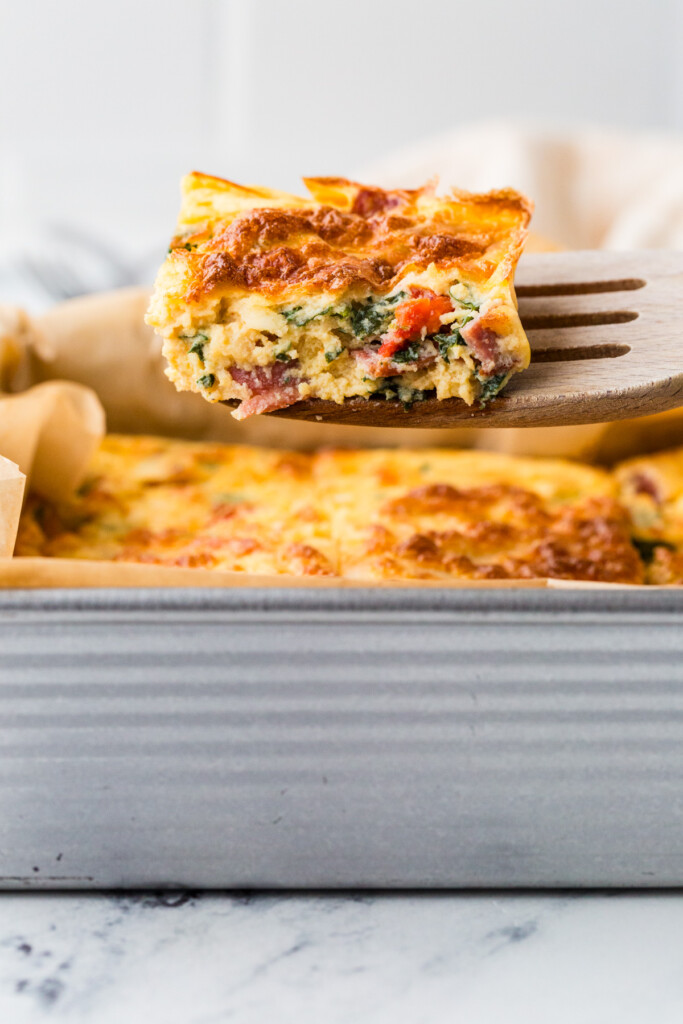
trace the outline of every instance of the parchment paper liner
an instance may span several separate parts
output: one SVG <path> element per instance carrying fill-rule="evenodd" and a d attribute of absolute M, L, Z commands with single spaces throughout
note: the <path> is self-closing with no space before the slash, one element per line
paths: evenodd
<path fill-rule="evenodd" d="M 24 475 L 16 464 L 8 459 L 0 456 L 0 559 L 5 560 L 10 559 L 13 552 L 22 505 L 26 479 Z"/>
<path fill-rule="evenodd" d="M 547 579 L 513 580 L 400 580 L 380 581 L 322 577 L 266 576 L 187 568 L 168 567 L 143 564 L 72 559 L 22 557 L 0 559 L 0 588 L 24 588 L 28 589 L 53 588 L 157 587 L 323 588 L 378 588 L 385 589 L 400 588 L 533 589 L 596 588 L 621 589 L 621 585 Z"/>
<path fill-rule="evenodd" d="M 64 499 L 79 485 L 88 464 L 105 431 L 105 417 L 101 404 L 93 391 L 81 385 L 56 381 L 38 385 L 20 394 L 0 396 L 0 452 L 18 465 L 27 478 L 27 487 L 45 497 L 56 500 Z"/>
<path fill-rule="evenodd" d="M 34 361 L 45 354 L 45 342 L 37 325 L 21 310 L 4 306 L 0 310 L 0 558 L 12 556 L 24 493 L 30 489 L 50 499 L 58 500 L 67 497 L 79 484 L 93 453 L 105 432 L 105 414 L 99 399 L 91 389 L 69 381 L 49 381 L 29 387 L 33 377 L 32 368 Z"/>

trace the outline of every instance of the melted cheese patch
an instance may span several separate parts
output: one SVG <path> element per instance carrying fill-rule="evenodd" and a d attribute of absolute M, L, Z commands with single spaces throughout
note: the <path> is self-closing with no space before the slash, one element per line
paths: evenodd
<path fill-rule="evenodd" d="M 264 574 L 333 575 L 359 579 L 447 579 L 553 577 L 627 583 L 642 582 L 642 564 L 630 542 L 628 518 L 615 500 L 613 479 L 603 471 L 561 460 L 521 459 L 494 454 L 440 450 L 400 451 L 334 451 L 306 453 L 111 435 L 101 444 L 81 493 L 68 503 L 52 504 L 31 495 L 22 518 L 16 554 L 144 562 Z"/>

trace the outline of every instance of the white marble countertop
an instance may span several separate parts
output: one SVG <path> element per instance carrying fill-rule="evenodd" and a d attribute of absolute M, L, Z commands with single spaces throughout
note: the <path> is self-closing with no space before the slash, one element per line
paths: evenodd
<path fill-rule="evenodd" d="M 0 1020 L 5 1024 L 31 1024 L 49 1021 L 106 1024 L 218 1024 L 222 1022 L 349 1024 L 372 1022 L 448 1024 L 679 1024 L 683 1017 L 683 896 L 672 894 L 516 894 L 198 895 L 5 893 L 0 896 Z"/>

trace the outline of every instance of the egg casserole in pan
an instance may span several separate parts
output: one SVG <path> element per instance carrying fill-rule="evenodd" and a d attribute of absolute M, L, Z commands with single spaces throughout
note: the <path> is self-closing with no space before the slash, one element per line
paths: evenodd
<path fill-rule="evenodd" d="M 16 555 L 140 562 L 271 575 L 327 576 L 374 580 L 456 580 L 553 578 L 636 584 L 644 582 L 643 560 L 631 541 L 630 517 L 616 498 L 616 481 L 607 471 L 563 460 L 519 458 L 484 452 L 437 450 L 335 450 L 306 453 L 154 438 L 109 435 L 95 455 L 87 478 L 74 499 L 60 504 L 30 496 L 21 519 Z"/>

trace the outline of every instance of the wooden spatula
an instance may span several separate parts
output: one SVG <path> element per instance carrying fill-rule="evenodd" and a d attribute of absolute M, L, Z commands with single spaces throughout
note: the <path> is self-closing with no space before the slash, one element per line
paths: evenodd
<path fill-rule="evenodd" d="M 271 415 L 294 419 L 363 426 L 444 428 L 449 427 L 543 426 L 611 421 L 664 411 L 683 404 L 683 253 L 661 251 L 621 253 L 589 251 L 524 255 L 515 279 L 521 317 L 532 347 L 531 367 L 513 378 L 504 391 L 484 408 L 467 406 L 460 398 L 441 401 L 431 398 L 415 403 L 406 411 L 399 401 L 351 399 L 341 405 L 321 400 L 302 401 Z"/>

